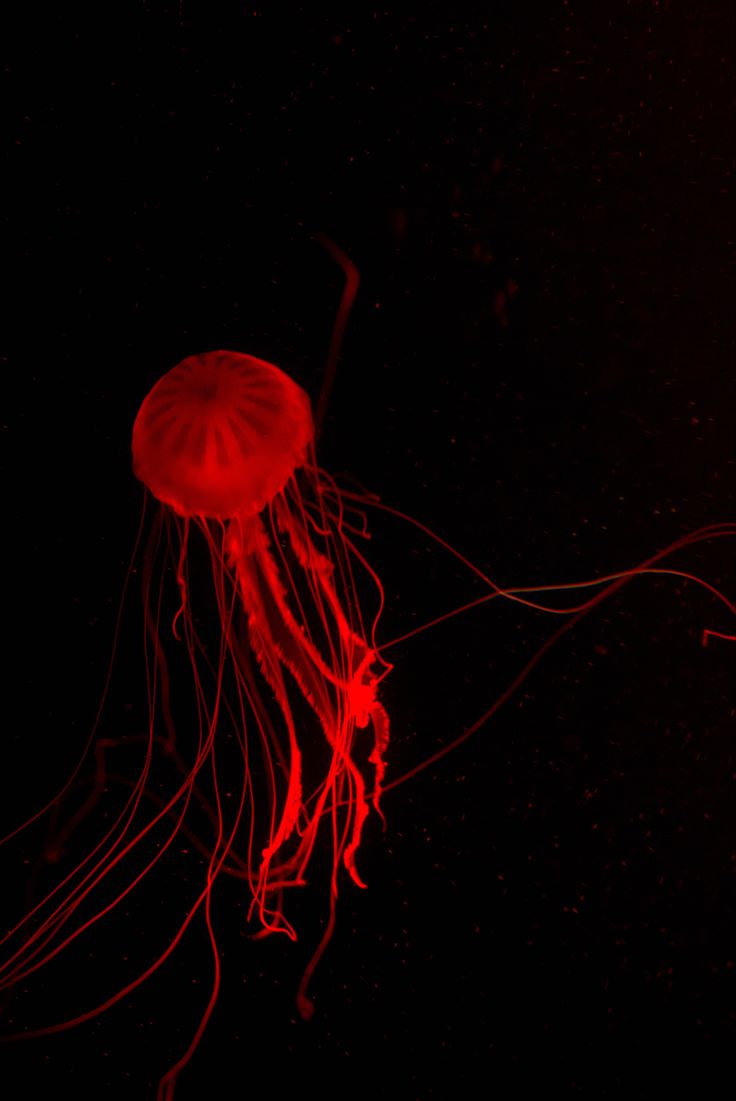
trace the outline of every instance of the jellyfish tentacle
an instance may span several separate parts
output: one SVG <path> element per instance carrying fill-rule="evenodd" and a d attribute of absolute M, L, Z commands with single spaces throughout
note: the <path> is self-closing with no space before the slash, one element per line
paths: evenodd
<path fill-rule="evenodd" d="M 335 568 L 332 562 L 316 549 L 308 534 L 306 514 L 300 516 L 295 509 L 286 507 L 283 498 L 278 498 L 275 506 L 277 519 L 280 529 L 286 532 L 295 555 L 309 575 L 315 577 L 324 597 L 334 616 L 345 650 L 357 658 L 349 666 L 348 677 L 342 684 L 350 715 L 359 729 L 372 725 L 374 737 L 374 745 L 368 761 L 374 766 L 375 777 L 372 801 L 375 810 L 383 817 L 379 806 L 385 767 L 385 753 L 389 744 L 390 728 L 388 713 L 377 698 L 378 684 L 391 666 L 380 658 L 377 649 L 353 629 L 338 599 L 333 580 Z M 369 573 L 378 589 L 382 608 L 383 595 L 379 580 L 360 553 L 342 533 L 342 513 L 332 519 L 332 525 L 342 534 L 338 544 L 348 556 L 352 554 Z M 314 468 L 318 500 L 322 498 L 323 483 L 318 469 Z M 330 532 L 330 518 L 324 515 L 325 532 Z M 385 667 L 381 674 L 375 673 L 374 668 L 379 663 Z"/>
<path fill-rule="evenodd" d="M 331 650 L 332 665 L 326 661 L 289 604 L 298 602 L 298 594 L 287 564 L 280 570 L 266 525 L 260 517 L 237 518 L 228 527 L 228 556 L 236 574 L 248 620 L 251 646 L 285 716 L 293 760 L 301 773 L 298 739 L 282 670 L 289 669 L 303 697 L 316 714 L 333 756 L 320 786 L 297 853 L 287 864 L 302 867 L 312 848 L 317 824 L 330 805 L 348 807 L 342 827 L 334 827 L 336 849 L 355 884 L 365 886 L 356 869 L 355 857 L 369 808 L 365 780 L 353 757 L 354 729 L 365 727 L 374 715 L 377 733 L 371 758 L 378 778 L 383 773 L 382 751 L 386 744 L 388 727 L 383 710 L 375 698 L 377 677 L 370 671 L 376 656 L 365 640 L 353 630 L 335 589 L 333 564 L 309 540 L 294 514 L 284 506 L 279 509 L 278 528 L 286 532 L 296 559 L 309 580 Z M 280 821 L 264 854 L 261 889 L 267 886 L 271 862 L 295 831 L 302 806 L 301 790 L 291 785 Z M 373 803 L 376 807 L 379 782 L 374 789 Z"/>
<path fill-rule="evenodd" d="M 268 844 L 263 850 L 256 895 L 262 920 L 266 917 L 265 897 L 267 893 L 271 861 L 294 833 L 302 803 L 302 763 L 296 728 L 281 667 L 283 658 L 271 630 L 271 621 L 263 598 L 268 589 L 258 582 L 257 557 L 254 548 L 266 537 L 259 517 L 250 517 L 229 523 L 227 530 L 227 549 L 231 564 L 235 570 L 248 620 L 250 644 L 264 677 L 276 696 L 287 729 L 289 750 L 287 790 L 280 818 L 271 832 Z"/>

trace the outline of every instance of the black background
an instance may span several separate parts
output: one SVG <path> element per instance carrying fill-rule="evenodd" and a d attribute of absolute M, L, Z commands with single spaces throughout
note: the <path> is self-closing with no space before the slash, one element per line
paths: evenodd
<path fill-rule="evenodd" d="M 5 310 L 2 328 L 5 660 L 1 820 L 10 827 L 50 797 L 78 758 L 100 698 L 120 595 L 140 516 L 141 491 L 129 468 L 130 426 L 147 388 L 185 354 L 232 346 L 278 363 L 317 398 L 342 276 L 310 234 L 325 232 L 350 254 L 363 276 L 320 446 L 320 461 L 435 529 L 504 586 L 584 580 L 631 566 L 701 525 L 733 519 L 733 15 L 730 4 L 554 3 L 423 8 L 414 15 L 368 8 L 355 17 L 281 5 L 104 5 L 96 15 L 46 11 L 4 37 L 11 115 L 4 145 Z M 248 1097 L 257 1089 L 411 1098 L 454 1097 L 480 1077 L 483 1092 L 541 1088 L 594 1097 L 658 1097 L 672 1073 L 703 1083 L 734 1039 L 734 834 L 733 643 L 699 644 L 704 627 L 734 633 L 725 608 L 695 585 L 663 577 L 637 580 L 567 635 L 488 726 L 447 757 L 386 795 L 387 832 L 368 827 L 360 862 L 368 892 L 343 882 L 335 938 L 312 984 L 317 1013 L 309 1025 L 296 1017 L 293 994 L 326 910 L 322 888 L 295 904 L 305 934 L 297 945 L 249 940 L 242 899 L 227 886 L 215 906 L 225 974 L 220 1004 L 176 1098 Z M 122 1005 L 74 1032 L 0 1049 L 8 1100 L 57 1089 L 78 1097 L 153 1097 L 158 1078 L 187 1045 L 207 994 L 210 962 L 204 938 L 193 932 L 169 966 Z M 448 743 L 490 706 L 559 621 L 497 601 L 395 648 L 384 697 L 394 723 L 389 775 L 399 776 Z M 13 998 L 10 1029 L 54 1022 L 114 989 L 123 950 L 139 963 L 165 944 L 176 886 L 151 877 L 126 911 Z M 370 554 L 386 585 L 385 638 L 484 592 L 466 569 L 407 525 L 376 512 Z M 102 731 L 140 733 L 143 671 L 135 576 Z M 727 589 L 732 551 L 723 539 L 680 554 L 671 562 Z M 17 912 L 37 836 L 3 849 L 4 914 Z"/>

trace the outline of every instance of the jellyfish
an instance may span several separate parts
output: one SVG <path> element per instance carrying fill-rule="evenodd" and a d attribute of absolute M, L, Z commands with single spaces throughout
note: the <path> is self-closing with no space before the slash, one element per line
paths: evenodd
<path fill-rule="evenodd" d="M 305 1020 L 314 1012 L 307 986 L 334 930 L 339 879 L 344 875 L 364 888 L 357 860 L 364 824 L 372 809 L 379 820 L 390 722 L 378 688 L 391 668 L 375 639 L 384 598 L 380 579 L 358 544 L 368 536 L 366 515 L 316 462 L 314 422 L 307 394 L 276 365 L 236 351 L 213 351 L 187 357 L 162 377 L 146 396 L 134 421 L 132 444 L 133 471 L 154 498 L 157 517 L 144 555 L 143 584 L 147 638 L 148 726 L 142 765 L 121 810 L 104 816 L 104 832 L 79 862 L 0 939 L 7 957 L 0 966 L 0 990 L 11 991 L 118 906 L 182 837 L 193 843 L 207 866 L 170 942 L 144 970 L 90 1010 L 22 1036 L 44 1036 L 81 1023 L 110 1008 L 155 973 L 176 948 L 196 915 L 204 915 L 215 964 L 210 995 L 189 1048 L 161 1080 L 158 1097 L 170 1101 L 179 1074 L 193 1055 L 215 1006 L 220 986 L 219 952 L 211 914 L 213 886 L 227 876 L 245 884 L 247 916 L 259 937 L 279 933 L 298 939 L 285 902 L 288 889 L 307 885 L 315 862 L 329 885 L 329 914 L 297 989 L 297 1008 Z M 110 750 L 137 740 L 101 738 L 92 730 L 96 767 L 91 790 L 63 826 L 56 812 L 81 781 L 79 766 L 54 801 L 6 838 L 3 843 L 49 811 L 53 820 L 44 858 L 55 863 L 72 833 L 93 814 L 115 780 L 106 761 Z M 193 708 L 176 711 L 162 623 L 163 578 L 168 570 L 175 575 L 176 609 L 168 632 L 181 642 L 191 673 Z M 211 610 L 207 632 L 191 599 L 204 574 Z M 154 769 L 154 757 L 168 759 L 176 781 L 172 793 Z M 198 832 L 196 815 L 212 828 Z"/>
<path fill-rule="evenodd" d="M 381 794 L 434 764 L 481 729 L 525 682 L 546 653 L 585 616 L 633 578 L 651 574 L 699 585 L 733 614 L 735 607 L 716 587 L 686 570 L 662 568 L 661 561 L 675 551 L 736 533 L 734 524 L 714 524 L 687 535 L 631 569 L 570 584 L 502 587 L 427 527 L 373 498 L 343 488 L 315 462 L 315 422 L 306 393 L 277 366 L 234 350 L 190 355 L 161 378 L 144 399 L 133 426 L 133 470 L 157 504 L 143 577 L 148 649 L 149 724 L 142 767 L 120 811 L 106 816 L 104 834 L 58 883 L 1 938 L 0 991 L 11 992 L 125 900 L 179 838 L 193 842 L 206 867 L 173 937 L 146 968 L 93 1008 L 23 1037 L 46 1035 L 87 1021 L 121 1001 L 169 959 L 197 914 L 204 916 L 214 963 L 211 991 L 189 1046 L 159 1082 L 158 1101 L 172 1101 L 178 1076 L 191 1059 L 211 1018 L 220 985 L 220 959 L 211 908 L 214 885 L 229 876 L 246 888 L 247 912 L 261 935 L 281 934 L 297 939 L 286 897 L 327 867 L 330 914 L 298 986 L 297 1005 L 303 1019 L 312 1016 L 309 982 L 334 930 L 340 876 L 364 888 L 359 862 L 363 830 L 371 811 L 382 822 Z M 391 666 L 385 655 L 392 647 L 478 605 L 503 598 L 563 620 L 477 720 L 406 772 L 385 782 L 390 720 L 379 693 Z M 370 504 L 419 529 L 483 581 L 483 594 L 379 645 L 376 636 L 385 598 L 379 577 L 361 547 L 369 532 L 364 505 Z M 163 593 L 151 562 L 163 537 L 175 580 L 176 603 L 169 632 L 177 638 L 190 670 L 194 709 L 175 714 L 165 647 L 162 641 Z M 94 789 L 62 829 L 55 827 L 53 853 L 94 808 L 113 779 L 104 759 L 109 739 L 97 739 Z M 165 796 L 154 781 L 152 759 L 157 746 L 170 761 L 178 780 Z M 206 630 L 193 594 L 203 585 L 211 597 Z M 734 634 L 708 628 L 702 638 L 729 641 Z M 209 834 L 195 830 L 196 814 L 209 820 Z M 182 716 L 188 727 L 184 749 L 179 744 Z M 554 593 L 570 594 L 564 603 L 553 600 Z"/>
<path fill-rule="evenodd" d="M 308 395 L 276 365 L 235 351 L 215 351 L 187 357 L 159 380 L 145 398 L 134 423 L 132 442 L 133 469 L 177 529 L 177 577 L 181 603 L 176 620 L 189 616 L 188 555 L 194 532 L 201 536 L 208 553 L 219 621 L 219 649 L 214 680 L 219 692 L 226 674 L 235 690 L 244 744 L 257 737 L 263 748 L 270 793 L 261 823 L 251 822 L 248 836 L 263 836 L 259 851 L 248 855 L 247 874 L 262 931 L 295 934 L 280 902 L 287 887 L 303 884 L 321 826 L 328 823 L 332 837 L 333 897 L 340 863 L 357 886 L 365 886 L 355 862 L 370 805 L 379 813 L 390 721 L 377 689 L 390 666 L 379 655 L 374 633 L 383 596 L 379 580 L 355 545 L 338 488 L 315 461 L 313 420 Z M 368 624 L 356 591 L 355 567 L 366 569 L 378 593 L 377 614 Z M 210 751 L 222 702 L 216 698 L 197 760 L 203 760 Z M 315 728 L 327 750 L 319 776 L 314 777 Z M 191 622 L 185 632 L 197 679 L 198 649 Z M 298 1003 L 304 1017 L 312 1010 L 303 988 Z M 355 749 L 357 738 L 370 739 L 358 762 Z M 304 781 L 306 755 L 311 756 L 309 792 Z M 255 787 L 248 769 L 245 798 Z"/>

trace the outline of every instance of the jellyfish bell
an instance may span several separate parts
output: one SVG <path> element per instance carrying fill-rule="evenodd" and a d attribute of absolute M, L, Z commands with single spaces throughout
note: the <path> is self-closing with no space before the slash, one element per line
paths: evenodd
<path fill-rule="evenodd" d="M 134 424 L 132 445 L 134 473 L 161 502 L 172 507 L 180 516 L 197 516 L 221 520 L 261 513 L 304 463 L 315 433 L 308 395 L 279 368 L 263 360 L 237 352 L 217 351 L 186 357 L 157 382 L 143 402 Z"/>

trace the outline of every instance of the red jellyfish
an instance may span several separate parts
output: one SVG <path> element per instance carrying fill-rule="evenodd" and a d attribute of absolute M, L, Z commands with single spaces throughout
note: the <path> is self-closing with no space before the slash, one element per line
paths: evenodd
<path fill-rule="evenodd" d="M 341 863 L 358 886 L 363 886 L 355 860 L 370 803 L 378 810 L 390 722 L 377 694 L 378 684 L 390 667 L 379 658 L 373 635 L 382 602 L 381 584 L 352 540 L 345 507 L 335 483 L 315 464 L 313 419 L 307 394 L 279 368 L 265 361 L 233 351 L 216 351 L 187 357 L 158 381 L 144 400 L 133 426 L 133 469 L 178 527 L 177 577 L 182 601 L 176 625 L 187 640 L 200 696 L 202 649 L 191 614 L 188 586 L 190 544 L 198 533 L 207 547 L 219 621 L 219 654 L 213 666 L 215 697 L 209 705 L 194 771 L 215 753 L 223 682 L 230 682 L 228 711 L 237 715 L 246 765 L 241 803 L 246 821 L 238 831 L 249 840 L 246 874 L 263 931 L 295 933 L 281 909 L 284 889 L 302 884 L 322 826 L 332 836 L 332 900 Z M 368 571 L 378 595 L 376 616 L 367 625 L 356 594 L 356 566 Z M 268 795 L 265 801 L 253 772 L 251 738 L 262 745 Z M 221 838 L 211 862 L 210 880 L 237 840 Z M 307 1017 L 312 1010 L 305 988 L 318 951 L 299 991 L 299 1009 Z M 368 730 L 369 750 L 356 762 L 356 738 Z M 314 747 L 320 730 L 326 754 Z M 315 776 L 315 759 L 323 764 Z"/>
<path fill-rule="evenodd" d="M 390 668 L 375 643 L 384 590 L 358 545 L 369 534 L 357 495 L 344 493 L 315 462 L 315 426 L 307 394 L 277 366 L 235 351 L 214 351 L 185 358 L 153 386 L 133 423 L 133 471 L 160 504 L 149 547 L 155 550 L 164 536 L 168 556 L 145 555 L 143 577 L 146 612 L 149 723 L 139 775 L 132 783 L 107 768 L 110 751 L 135 752 L 140 738 L 97 737 L 102 706 L 90 738 L 96 767 L 91 791 L 65 822 L 61 803 L 85 787 L 81 761 L 56 799 L 0 841 L 2 845 L 51 811 L 47 860 L 61 859 L 69 836 L 96 811 L 112 786 L 131 790 L 116 813 L 105 810 L 103 832 L 85 855 L 0 940 L 7 958 L 0 963 L 0 991 L 11 991 L 116 908 L 167 853 L 176 860 L 194 848 L 206 867 L 174 936 L 145 969 L 93 1008 L 23 1037 L 47 1035 L 86 1021 L 113 1006 L 155 973 L 174 951 L 197 914 L 204 916 L 214 962 L 212 990 L 189 1048 L 161 1079 L 158 1098 L 171 1101 L 178 1075 L 191 1059 L 212 1013 L 220 987 L 220 957 L 211 912 L 213 887 L 224 876 L 243 883 L 249 916 L 259 921 L 258 937 L 274 932 L 297 938 L 284 910 L 287 889 L 305 884 L 310 866 L 328 867 L 329 917 L 297 992 L 297 1005 L 304 1018 L 312 1014 L 307 985 L 333 931 L 340 870 L 364 887 L 355 860 L 370 807 L 379 813 L 390 722 L 377 690 Z M 170 690 L 172 679 L 159 628 L 167 599 L 163 578 L 172 560 L 179 593 L 172 631 L 185 645 L 193 686 L 188 709 Z M 315 420 L 321 422 L 357 280 L 356 271 L 338 247 L 324 242 L 347 274 Z M 210 595 L 200 614 L 197 598 L 204 586 Z"/>

